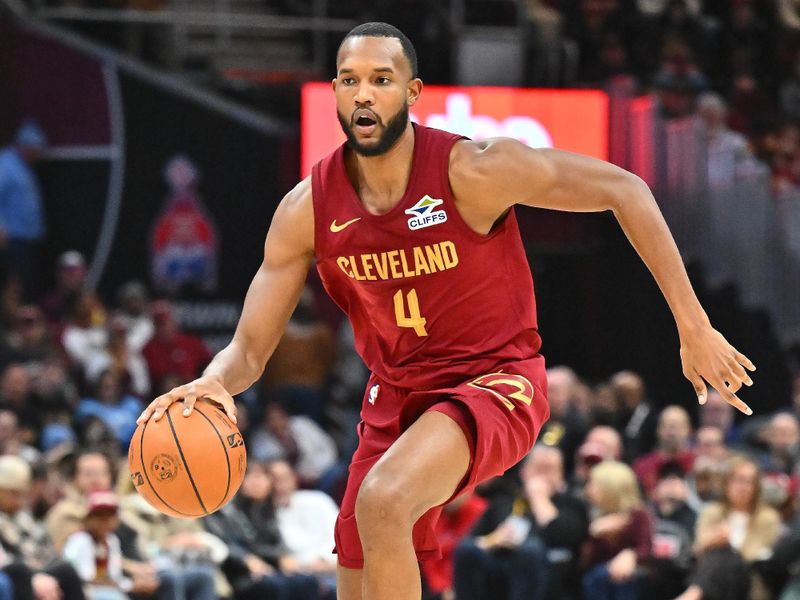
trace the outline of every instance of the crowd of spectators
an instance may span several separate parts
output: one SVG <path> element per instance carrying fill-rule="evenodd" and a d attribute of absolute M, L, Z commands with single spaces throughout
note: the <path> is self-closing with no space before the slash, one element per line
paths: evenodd
<path fill-rule="evenodd" d="M 124 460 L 137 418 L 148 398 L 200 373 L 212 356 L 201 339 L 182 331 L 169 300 L 150 300 L 146 287 L 134 281 L 123 286 L 108 305 L 85 287 L 86 266 L 80 253 L 68 250 L 57 259 L 54 288 L 35 305 L 25 302 L 13 278 L 4 285 L 0 337 L 0 599 L 77 600 L 268 598 L 311 600 L 335 597 L 333 529 L 343 489 L 366 372 L 353 359 L 352 334 L 345 325 L 338 335 L 315 314 L 313 294 L 306 292 L 262 381 L 237 399 L 250 461 L 240 494 L 216 514 L 194 521 L 177 520 L 152 509 L 134 490 Z M 515 469 L 448 504 L 438 525 L 443 559 L 422 564 L 426 598 L 463 600 L 492 598 L 531 599 L 682 598 L 791 598 L 800 585 L 793 575 L 800 566 L 800 513 L 796 504 L 800 482 L 800 377 L 784 411 L 737 421 L 733 408 L 712 392 L 697 414 L 688 414 L 685 399 L 660 409 L 649 402 L 642 378 L 628 370 L 590 386 L 565 366 L 548 370 L 551 416 L 531 454 Z M 297 367 L 298 355 L 308 367 Z"/>

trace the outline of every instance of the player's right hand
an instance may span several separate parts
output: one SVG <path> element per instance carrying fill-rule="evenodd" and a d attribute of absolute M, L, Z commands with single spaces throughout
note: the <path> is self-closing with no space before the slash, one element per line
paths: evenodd
<path fill-rule="evenodd" d="M 158 397 L 149 404 L 137 419 L 137 424 L 141 424 L 149 420 L 151 416 L 157 421 L 162 417 L 169 406 L 174 403 L 182 400 L 184 404 L 183 416 L 189 416 L 197 400 L 202 398 L 210 400 L 221 406 L 229 418 L 236 424 L 236 408 L 233 398 L 223 386 L 219 378 L 215 375 L 205 375 L 187 384 L 175 388 L 163 395 Z"/>

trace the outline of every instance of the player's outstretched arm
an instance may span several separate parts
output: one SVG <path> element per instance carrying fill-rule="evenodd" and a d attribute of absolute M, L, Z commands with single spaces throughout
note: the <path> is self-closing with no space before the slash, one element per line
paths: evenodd
<path fill-rule="evenodd" d="M 676 322 L 680 336 L 683 373 L 692 382 L 700 403 L 704 403 L 707 397 L 706 381 L 716 388 L 727 401 L 747 415 L 753 412 L 735 395 L 742 385 L 753 385 L 746 369 L 754 371 L 755 367 L 749 359 L 730 345 L 711 325 L 692 288 L 676 245 L 648 186 L 635 175 L 604 161 L 553 149 L 532 149 L 514 140 L 498 139 L 479 143 L 464 142 L 457 145 L 451 157 L 450 170 L 451 184 L 461 210 L 469 224 L 479 231 L 487 231 L 493 222 L 514 203 L 545 208 L 577 212 L 613 211 L 627 237 L 652 273 L 668 303 Z"/>
<path fill-rule="evenodd" d="M 249 287 L 236 331 L 230 344 L 218 353 L 198 379 L 176 388 L 154 400 L 139 417 L 138 422 L 144 422 L 152 416 L 159 420 L 170 404 L 183 400 L 185 405 L 184 414 L 188 415 L 198 398 L 207 398 L 221 405 L 231 419 L 235 421 L 235 408 L 232 396 L 245 390 L 260 377 L 268 360 L 281 338 L 287 322 L 299 299 L 313 255 L 314 224 L 310 181 L 306 179 L 297 186 L 282 200 L 275 213 L 265 243 L 264 258 Z"/>

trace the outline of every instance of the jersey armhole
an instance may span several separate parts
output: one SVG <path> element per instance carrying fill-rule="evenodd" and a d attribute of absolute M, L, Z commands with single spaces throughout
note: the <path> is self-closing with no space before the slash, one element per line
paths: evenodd
<path fill-rule="evenodd" d="M 322 228 L 324 222 L 323 205 L 324 192 L 321 173 L 323 161 L 319 161 L 312 168 L 311 186 L 312 190 L 312 202 L 314 218 L 314 256 L 316 263 L 320 263 L 326 256 L 326 250 L 325 243 L 326 237 Z"/>

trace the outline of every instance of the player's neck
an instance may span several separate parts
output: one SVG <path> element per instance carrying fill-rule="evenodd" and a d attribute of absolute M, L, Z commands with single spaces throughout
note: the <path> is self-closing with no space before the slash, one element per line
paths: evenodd
<path fill-rule="evenodd" d="M 400 201 L 406 190 L 412 167 L 415 139 L 413 127 L 410 123 L 395 145 L 385 153 L 379 156 L 368 157 L 352 153 L 346 162 L 349 177 L 366 210 L 374 214 L 386 214 Z"/>

